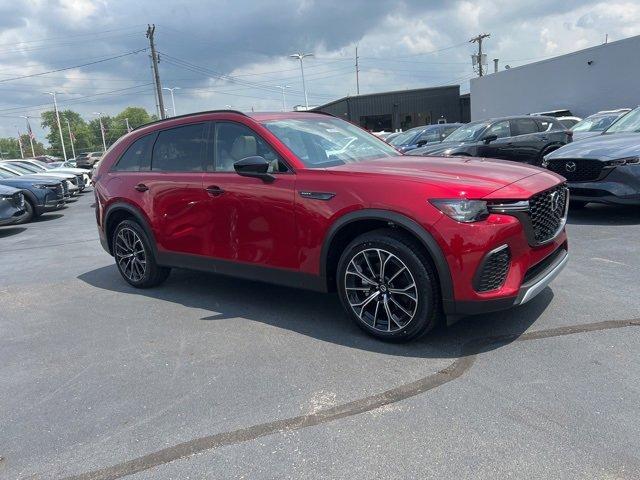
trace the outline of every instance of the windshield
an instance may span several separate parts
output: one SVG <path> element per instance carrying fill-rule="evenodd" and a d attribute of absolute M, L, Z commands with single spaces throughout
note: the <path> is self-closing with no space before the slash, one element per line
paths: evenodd
<path fill-rule="evenodd" d="M 602 115 L 600 116 L 587 118 L 577 123 L 572 129 L 572 131 L 577 132 L 603 131 L 617 119 L 621 114 L 611 114 L 609 115 Z"/>
<path fill-rule="evenodd" d="M 631 111 L 614 122 L 609 128 L 605 130 L 604 134 L 609 134 L 631 132 L 640 132 L 640 107 Z"/>
<path fill-rule="evenodd" d="M 462 126 L 457 129 L 447 137 L 446 136 L 445 142 L 462 142 L 473 141 L 477 140 L 489 124 L 485 122 L 477 122 L 475 123 L 470 123 L 466 125 Z"/>
<path fill-rule="evenodd" d="M 264 126 L 269 130 L 281 141 L 309 168 L 322 168 L 350 163 L 400 155 L 395 149 L 376 137 L 343 120 L 328 117 L 319 119 L 312 119 L 306 118 L 273 120 L 264 122 Z"/>
<path fill-rule="evenodd" d="M 406 132 L 401 133 L 388 142 L 392 145 L 399 146 L 407 144 L 416 136 L 416 134 L 423 130 L 423 128 L 415 128 L 406 131 Z"/>

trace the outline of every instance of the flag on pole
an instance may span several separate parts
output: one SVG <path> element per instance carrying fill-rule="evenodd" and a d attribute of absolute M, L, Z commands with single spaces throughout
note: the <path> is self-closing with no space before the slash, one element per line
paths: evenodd
<path fill-rule="evenodd" d="M 31 140 L 34 140 L 35 138 L 35 136 L 31 128 L 30 123 L 28 119 L 28 117 L 26 120 L 28 132 L 28 134 Z"/>

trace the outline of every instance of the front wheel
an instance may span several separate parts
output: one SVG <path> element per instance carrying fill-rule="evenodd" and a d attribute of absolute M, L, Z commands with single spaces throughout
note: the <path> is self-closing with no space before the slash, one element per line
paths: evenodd
<path fill-rule="evenodd" d="M 156 262 L 149 239 L 144 230 L 137 222 L 130 220 L 124 220 L 118 224 L 113 235 L 113 252 L 117 267 L 123 278 L 131 285 L 138 288 L 147 288 L 155 286 L 165 281 L 170 272 L 170 268 L 159 266 Z"/>
<path fill-rule="evenodd" d="M 349 315 L 358 326 L 370 334 L 380 339 L 399 342 L 413 339 L 427 332 L 436 326 L 441 317 L 441 300 L 436 276 L 432 264 L 423 252 L 420 246 L 409 237 L 395 230 L 385 229 L 364 234 L 355 239 L 344 251 L 338 265 L 337 287 L 342 304 Z"/>

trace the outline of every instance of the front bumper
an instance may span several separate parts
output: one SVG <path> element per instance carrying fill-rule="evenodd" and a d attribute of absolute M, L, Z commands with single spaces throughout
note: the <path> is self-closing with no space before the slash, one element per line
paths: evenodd
<path fill-rule="evenodd" d="M 614 168 L 601 179 L 589 182 L 569 182 L 568 184 L 571 194 L 571 199 L 577 201 L 610 204 L 625 205 L 636 205 L 640 204 L 640 165 L 633 165 L 619 166 Z"/>

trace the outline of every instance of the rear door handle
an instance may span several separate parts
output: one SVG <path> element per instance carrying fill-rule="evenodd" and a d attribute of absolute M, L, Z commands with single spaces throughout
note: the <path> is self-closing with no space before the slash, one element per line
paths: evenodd
<path fill-rule="evenodd" d="M 206 190 L 210 196 L 219 196 L 223 194 L 225 190 L 215 185 L 213 185 L 206 188 Z"/>
<path fill-rule="evenodd" d="M 134 188 L 136 190 L 140 192 L 144 192 L 149 190 L 149 187 L 142 183 L 138 183 Z"/>

